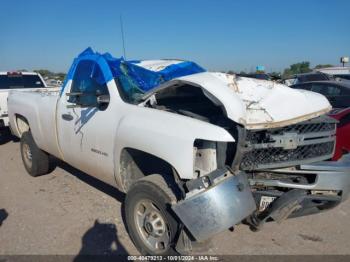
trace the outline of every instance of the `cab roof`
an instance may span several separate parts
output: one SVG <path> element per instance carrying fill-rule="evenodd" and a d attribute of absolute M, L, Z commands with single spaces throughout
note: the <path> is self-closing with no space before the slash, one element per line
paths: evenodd
<path fill-rule="evenodd" d="M 169 80 L 180 77 L 198 73 L 205 72 L 205 70 L 194 62 L 174 59 L 148 60 L 126 60 L 122 57 L 118 58 L 113 57 L 111 54 L 107 53 L 102 54 L 95 52 L 89 47 L 75 58 L 66 78 L 63 88 L 66 86 L 67 81 L 73 80 L 77 66 L 82 61 L 90 61 L 95 65 L 96 63 L 99 67 L 101 72 L 96 73 L 93 65 L 91 68 L 91 76 L 100 84 L 106 83 L 113 79 L 122 76 L 120 75 L 128 76 L 137 85 L 139 89 L 145 92 L 150 90 Z"/>

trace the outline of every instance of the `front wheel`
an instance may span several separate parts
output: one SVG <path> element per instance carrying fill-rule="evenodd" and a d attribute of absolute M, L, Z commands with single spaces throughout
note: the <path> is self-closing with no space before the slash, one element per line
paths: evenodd
<path fill-rule="evenodd" d="M 180 225 L 175 218 L 170 206 L 172 201 L 176 201 L 175 196 L 160 175 L 150 175 L 136 182 L 131 188 L 127 194 L 125 202 L 125 212 L 127 228 L 130 236 L 135 245 L 141 254 L 148 255 L 174 255 L 178 254 L 175 250 L 175 243 L 174 243 L 178 233 Z"/>

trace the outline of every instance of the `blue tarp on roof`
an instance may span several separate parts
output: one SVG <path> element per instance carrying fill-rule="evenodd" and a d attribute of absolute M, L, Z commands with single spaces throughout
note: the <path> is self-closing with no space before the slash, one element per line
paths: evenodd
<path fill-rule="evenodd" d="M 80 61 L 87 60 L 94 61 L 100 68 L 103 73 L 95 76 L 92 72 L 91 75 L 98 83 L 103 84 L 115 78 L 122 76 L 130 77 L 132 82 L 134 82 L 141 91 L 146 92 L 165 82 L 178 77 L 204 72 L 205 70 L 194 62 L 186 61 L 170 65 L 159 71 L 155 71 L 149 70 L 137 65 L 141 61 L 126 61 L 123 57 L 119 58 L 115 58 L 109 53 L 102 54 L 95 52 L 89 47 L 81 53 L 78 57 L 74 59 L 73 63 L 68 73 L 62 88 L 62 93 L 66 85 L 67 81 L 73 79 L 77 66 Z"/>

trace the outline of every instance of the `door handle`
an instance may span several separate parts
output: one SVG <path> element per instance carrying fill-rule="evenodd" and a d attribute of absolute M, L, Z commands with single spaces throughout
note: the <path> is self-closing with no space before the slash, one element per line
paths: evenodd
<path fill-rule="evenodd" d="M 62 114 L 62 119 L 68 121 L 69 121 L 73 120 L 73 116 L 69 114 Z"/>

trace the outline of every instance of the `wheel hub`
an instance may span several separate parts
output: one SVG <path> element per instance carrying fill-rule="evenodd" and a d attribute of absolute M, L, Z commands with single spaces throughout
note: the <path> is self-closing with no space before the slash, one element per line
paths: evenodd
<path fill-rule="evenodd" d="M 146 225 L 144 226 L 147 233 L 151 234 L 153 232 L 153 228 L 151 223 L 148 222 L 144 224 Z"/>
<path fill-rule="evenodd" d="M 165 231 L 165 223 L 160 213 L 154 211 L 147 215 L 146 215 L 144 223 L 144 227 L 145 231 L 155 237 L 159 237 L 163 235 Z"/>
<path fill-rule="evenodd" d="M 155 252 L 161 252 L 165 250 L 169 246 L 170 238 L 170 234 L 166 223 L 159 209 L 155 205 L 155 204 L 148 200 L 144 200 L 139 202 L 136 206 L 135 219 L 139 233 L 143 242 L 151 249 Z"/>

